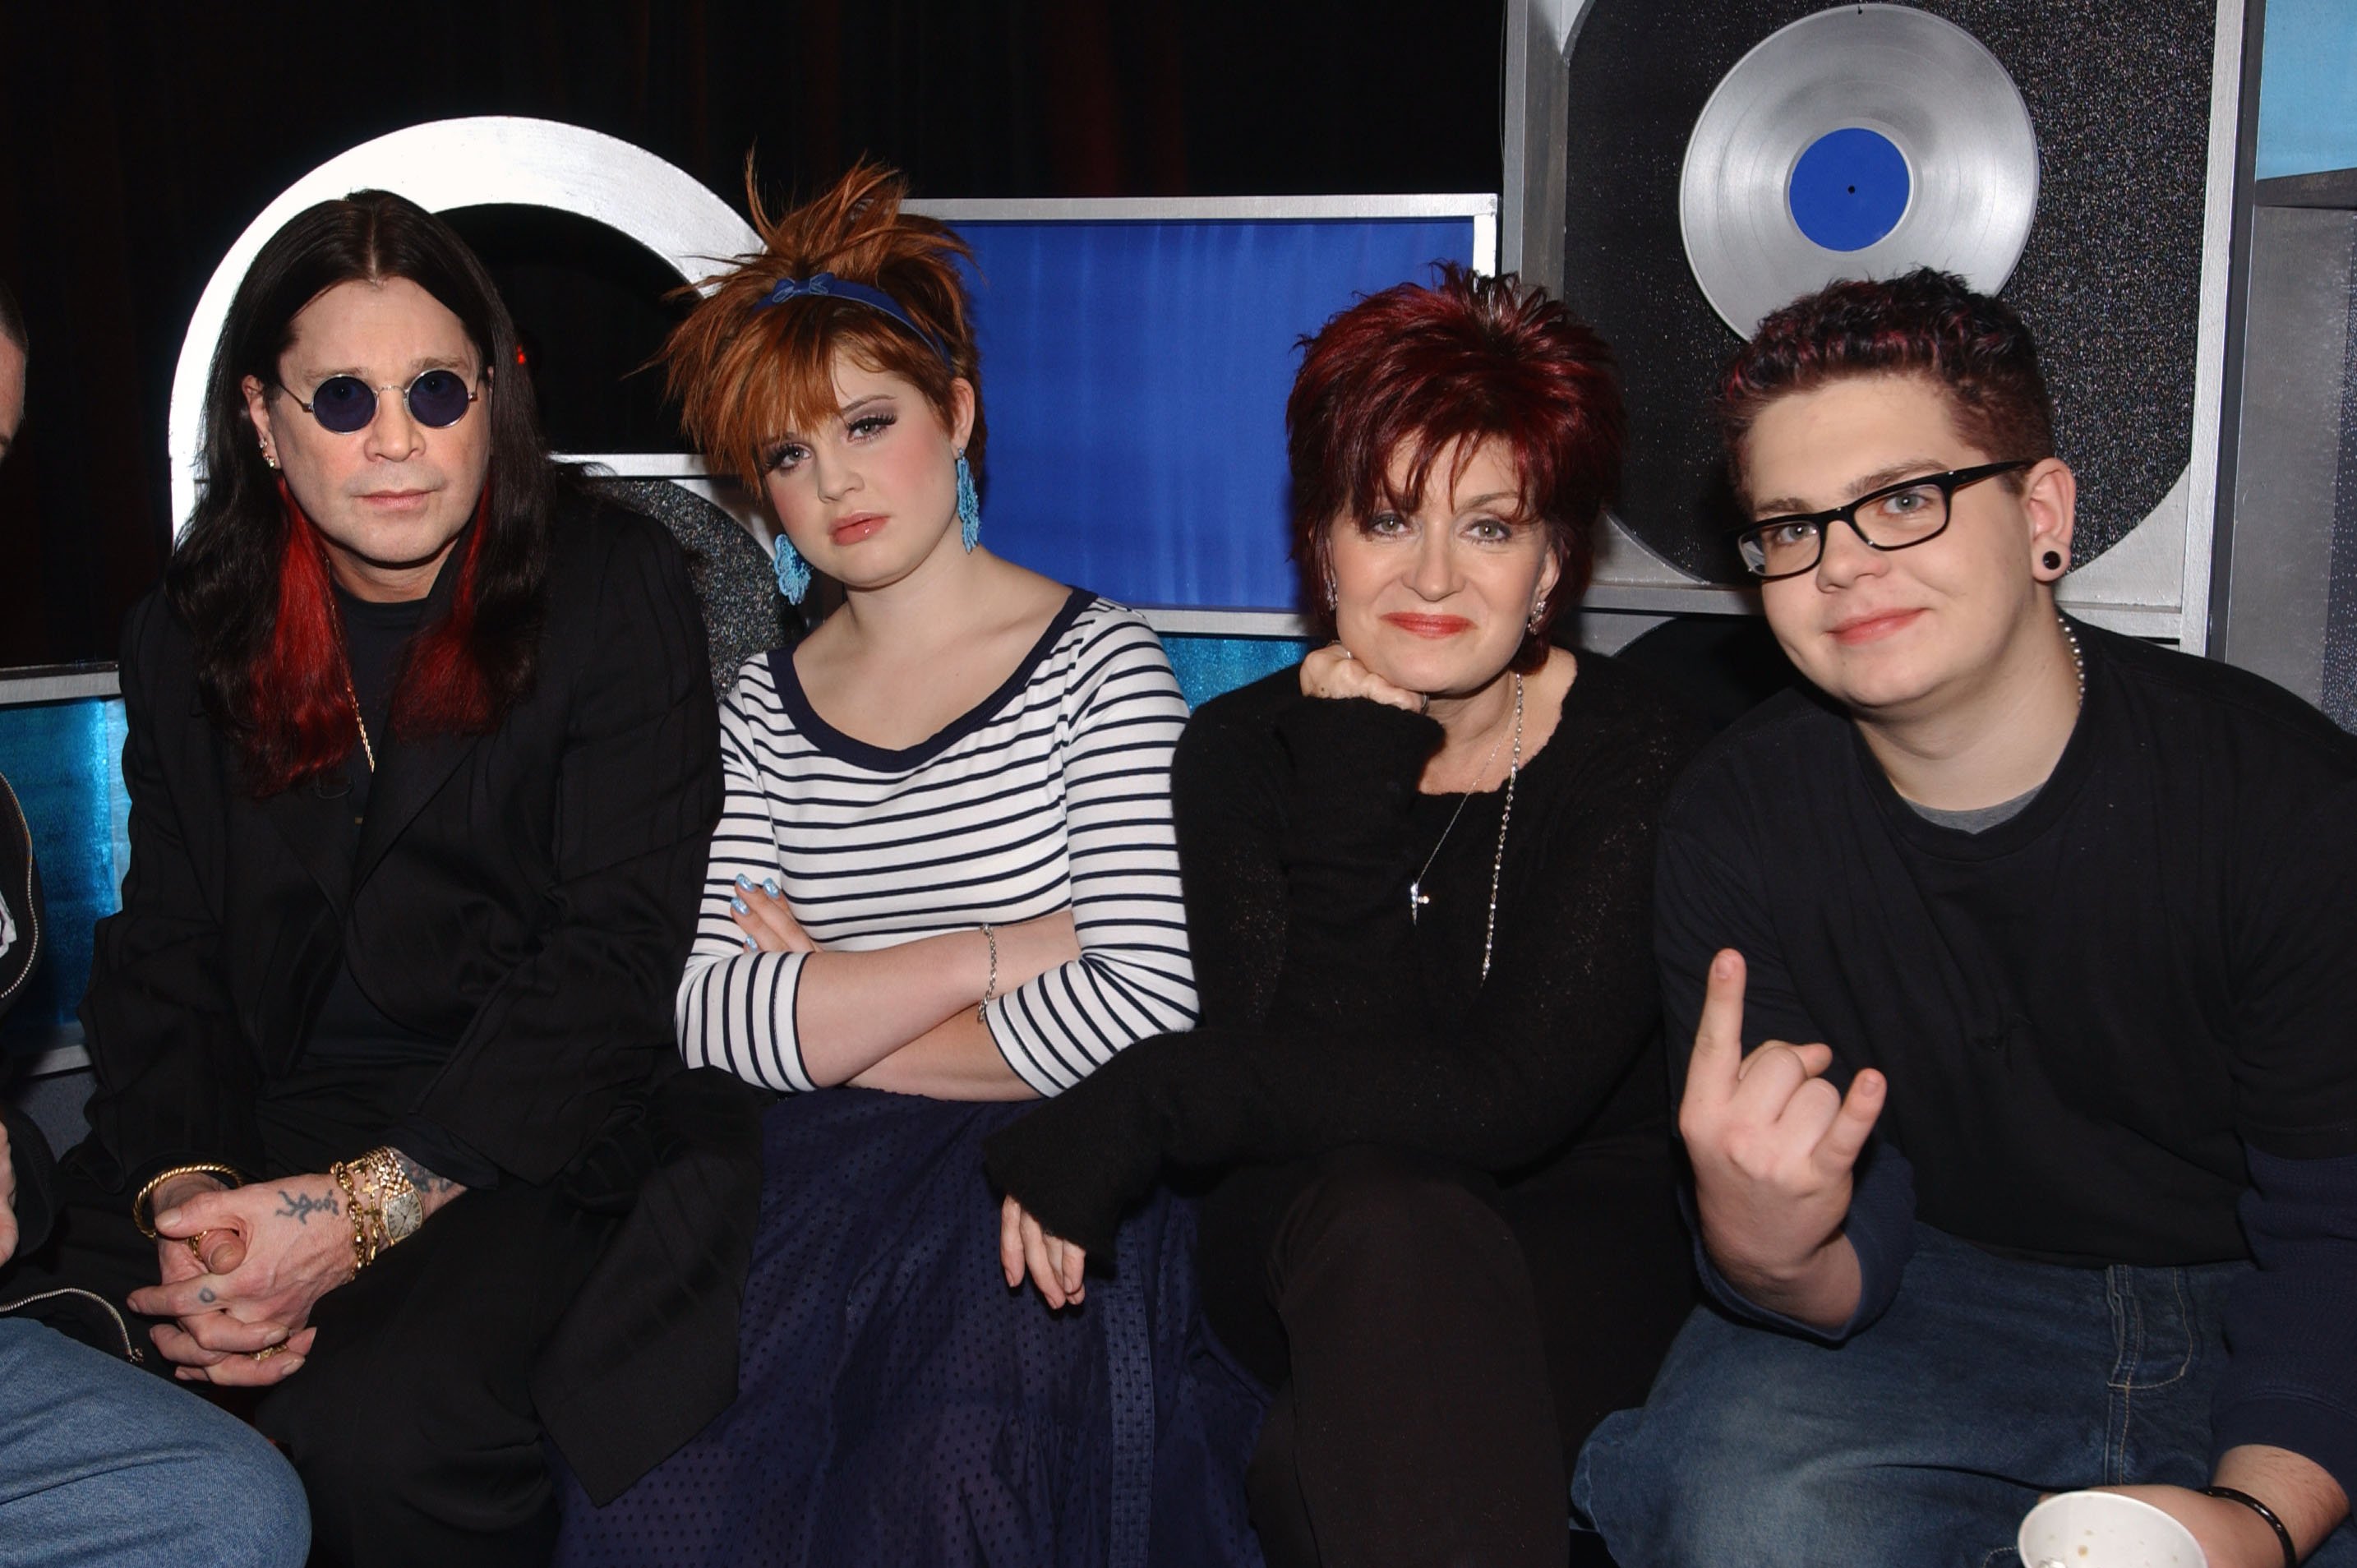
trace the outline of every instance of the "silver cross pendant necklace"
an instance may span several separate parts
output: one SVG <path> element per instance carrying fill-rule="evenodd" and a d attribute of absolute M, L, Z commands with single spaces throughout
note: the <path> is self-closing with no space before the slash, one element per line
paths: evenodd
<path fill-rule="evenodd" d="M 1512 746 L 1493 865 L 1480 977 L 1485 982 L 1491 967 L 1504 849 L 1523 751 L 1524 701 L 1523 678 L 1518 672 L 1514 678 L 1514 701 L 1512 730 Z M 1468 790 L 1408 889 L 1411 925 L 1419 923 L 1420 909 L 1432 901 L 1421 885 L 1473 796 Z M 1507 736 L 1501 732 L 1475 779 L 1476 785 L 1487 773 Z"/>

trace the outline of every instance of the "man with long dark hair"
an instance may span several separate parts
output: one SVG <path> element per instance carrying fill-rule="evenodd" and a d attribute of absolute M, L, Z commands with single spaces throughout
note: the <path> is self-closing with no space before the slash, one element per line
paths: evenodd
<path fill-rule="evenodd" d="M 90 1139 L 66 1156 L 56 1271 L 125 1301 L 178 1379 L 257 1390 L 253 1418 L 293 1460 L 310 1491 L 318 1561 L 507 1564 L 544 1556 L 554 1518 L 544 1433 L 595 1497 L 613 1493 L 695 1430 L 734 1393 L 735 1296 L 753 1209 L 753 1112 L 736 1079 L 682 1069 L 672 1040 L 671 995 L 687 945 L 721 782 L 704 638 L 682 557 L 660 528 L 600 506 L 544 453 L 512 323 L 482 266 L 447 224 L 397 196 L 367 191 L 299 213 L 263 247 L 231 306 L 206 389 L 205 487 L 162 587 L 131 615 L 123 653 L 133 855 L 121 913 L 102 924 L 83 1020 L 97 1077 Z"/>

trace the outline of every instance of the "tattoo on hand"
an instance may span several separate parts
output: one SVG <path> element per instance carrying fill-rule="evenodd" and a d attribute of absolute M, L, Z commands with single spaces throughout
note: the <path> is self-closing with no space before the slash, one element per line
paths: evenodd
<path fill-rule="evenodd" d="M 211 1287 L 200 1287 L 199 1294 L 199 1301 L 210 1305 L 217 1301 L 217 1294 Z"/>
<path fill-rule="evenodd" d="M 294 1219 L 298 1224 L 307 1225 L 307 1219 L 314 1212 L 338 1216 L 340 1212 L 337 1198 L 330 1197 L 314 1197 L 307 1194 L 295 1193 L 280 1188 L 278 1194 L 282 1200 L 282 1208 L 276 1211 L 276 1216 Z"/>
<path fill-rule="evenodd" d="M 440 1176 L 396 1151 L 393 1156 L 421 1196 L 446 1195 L 458 1188 L 458 1183 Z"/>

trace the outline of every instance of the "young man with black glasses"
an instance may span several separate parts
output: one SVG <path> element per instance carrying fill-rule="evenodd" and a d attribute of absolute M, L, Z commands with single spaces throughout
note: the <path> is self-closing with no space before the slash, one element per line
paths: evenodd
<path fill-rule="evenodd" d="M 2257 677 L 2065 619 L 2053 598 L 2070 560 L 2076 480 L 2052 450 L 2050 406 L 2029 332 L 2007 307 L 1929 270 L 1888 282 L 1838 284 L 1768 318 L 1726 375 L 1721 407 L 1736 488 L 1754 521 L 1738 539 L 1779 642 L 1816 689 L 1768 703 L 1702 755 L 1663 819 L 1656 930 L 1672 1027 L 1692 1035 L 1680 1123 L 1693 1167 L 1692 1210 L 1715 1303 L 1690 1320 L 1643 1410 L 1612 1417 L 1583 1452 L 1573 1497 L 1623 1565 L 2009 1563 L 2017 1524 L 2042 1492 L 2122 1486 L 2189 1526 L 2215 1568 L 2357 1563 L 2357 1531 L 2342 1528 L 2357 1474 L 2357 740 Z"/>

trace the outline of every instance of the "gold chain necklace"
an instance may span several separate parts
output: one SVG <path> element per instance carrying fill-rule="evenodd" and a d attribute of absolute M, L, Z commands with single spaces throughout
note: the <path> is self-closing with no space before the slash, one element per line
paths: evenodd
<path fill-rule="evenodd" d="M 361 705 L 348 669 L 344 677 L 348 696 L 351 702 L 367 765 L 371 775 L 377 770 L 371 736 L 361 711 Z"/>

